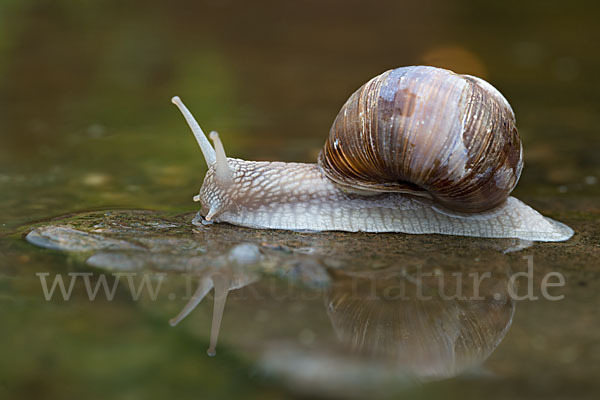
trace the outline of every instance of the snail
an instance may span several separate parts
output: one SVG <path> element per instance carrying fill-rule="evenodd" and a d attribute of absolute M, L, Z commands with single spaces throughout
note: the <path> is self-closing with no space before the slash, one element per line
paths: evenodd
<path fill-rule="evenodd" d="M 522 146 L 511 106 L 500 92 L 483 79 L 430 66 L 411 66 L 389 70 L 371 79 L 352 94 L 335 119 L 317 164 L 251 161 L 227 157 L 217 131 L 210 132 L 213 147 L 190 112 L 177 96 L 171 100 L 181 111 L 202 150 L 208 169 L 199 193 L 193 200 L 201 202 L 205 223 L 222 222 L 253 228 L 307 231 L 396 232 L 415 234 L 441 234 L 497 238 L 516 238 L 534 241 L 565 241 L 573 235 L 572 228 L 546 217 L 510 195 L 519 178 L 523 165 Z"/>

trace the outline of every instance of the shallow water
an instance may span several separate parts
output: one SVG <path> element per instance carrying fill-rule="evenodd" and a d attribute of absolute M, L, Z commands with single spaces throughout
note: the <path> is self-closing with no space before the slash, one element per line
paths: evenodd
<path fill-rule="evenodd" d="M 388 396 L 472 398 L 596 398 L 600 390 L 599 277 L 600 117 L 597 6 L 592 2 L 528 4 L 507 2 L 486 5 L 468 1 L 381 2 L 375 7 L 356 2 L 204 2 L 186 1 L 176 6 L 157 1 L 105 2 L 10 0 L 0 3 L 0 324 L 0 398 L 232 398 L 341 397 Z M 312 162 L 316 157 L 340 105 L 361 83 L 392 66 L 430 64 L 487 78 L 505 94 L 515 109 L 527 163 L 514 195 L 546 215 L 570 225 L 577 233 L 569 242 L 536 244 L 505 240 L 464 239 L 459 237 L 258 231 L 224 225 L 196 226 L 191 223 L 198 206 L 190 198 L 198 192 L 205 170 L 198 148 L 169 98 L 178 93 L 207 130 L 218 129 L 229 155 L 249 159 Z M 229 290 L 214 358 L 208 356 L 214 299 L 211 293 L 176 327 L 169 326 L 201 281 Z M 487 273 L 479 300 L 442 298 L 458 286 L 472 292 L 471 277 Z M 57 292 L 46 302 L 43 287 L 59 274 L 74 286 L 67 302 Z M 510 277 L 525 272 L 533 262 L 532 289 L 537 299 L 514 300 L 507 291 L 527 295 L 528 282 L 522 275 L 513 288 Z M 117 288 L 111 301 L 102 291 L 90 302 L 85 282 L 94 287 L 103 277 Z M 565 284 L 547 290 L 562 300 L 543 298 L 541 283 L 549 273 L 560 273 Z M 154 300 L 146 290 L 134 299 L 144 275 L 151 284 L 163 283 Z M 434 299 L 414 298 L 423 286 Z M 396 296 L 403 287 L 409 299 Z"/>

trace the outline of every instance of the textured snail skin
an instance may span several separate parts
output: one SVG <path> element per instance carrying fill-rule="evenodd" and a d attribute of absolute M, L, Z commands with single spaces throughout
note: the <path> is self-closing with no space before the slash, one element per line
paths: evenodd
<path fill-rule="evenodd" d="M 469 214 L 459 214 L 442 209 L 431 200 L 402 193 L 383 193 L 372 195 L 346 192 L 327 179 L 316 164 L 247 161 L 228 157 L 228 163 L 232 171 L 231 179 L 223 184 L 215 173 L 215 164 L 209 168 L 198 198 L 203 204 L 202 214 L 206 215 L 211 209 L 218 209 L 211 221 L 226 222 L 244 227 L 306 231 L 397 232 L 416 234 L 441 234 L 497 238 L 516 238 L 535 241 L 565 241 L 573 235 L 573 231 L 564 224 L 545 217 L 516 198 L 510 197 L 500 206 L 488 212 Z"/>

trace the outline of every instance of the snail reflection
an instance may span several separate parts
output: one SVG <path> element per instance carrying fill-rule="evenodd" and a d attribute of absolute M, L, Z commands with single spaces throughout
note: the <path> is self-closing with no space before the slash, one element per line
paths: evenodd
<path fill-rule="evenodd" d="M 403 373 L 427 377 L 441 377 L 455 374 L 485 359 L 499 343 L 510 325 L 514 304 L 507 296 L 509 259 L 502 253 L 519 250 L 532 244 L 510 240 L 464 239 L 456 237 L 324 233 L 320 234 L 261 230 L 248 230 L 224 224 L 205 226 L 198 222 L 193 231 L 186 228 L 190 215 L 159 217 L 144 211 L 114 211 L 109 213 L 91 212 L 36 228 L 27 234 L 27 240 L 39 246 L 72 253 L 93 267 L 114 271 L 148 271 L 168 272 L 173 276 L 192 273 L 196 293 L 185 291 L 192 299 L 171 322 L 177 324 L 214 289 L 215 298 L 209 354 L 214 354 L 228 292 L 256 283 L 251 290 L 260 294 L 265 282 L 258 284 L 260 274 L 278 278 L 270 281 L 277 287 L 293 287 L 288 297 L 304 290 L 311 293 L 312 303 L 303 302 L 310 311 L 301 322 L 285 312 L 286 303 L 295 302 L 293 298 L 261 296 L 246 302 L 246 313 L 236 313 L 236 325 L 255 332 L 259 340 L 252 343 L 252 349 L 258 349 L 277 366 L 273 371 L 298 376 L 298 360 L 324 366 L 330 379 L 334 370 L 327 366 L 336 360 L 347 365 L 350 357 L 359 371 L 363 370 L 367 358 L 398 378 Z M 293 345 L 272 353 L 274 332 L 291 324 L 315 331 L 315 347 L 295 349 Z M 255 325 L 249 312 L 269 306 L 278 313 L 278 324 Z M 232 336 L 231 345 L 238 346 L 247 335 Z M 289 339 L 290 329 L 283 329 L 278 339 Z M 320 313 L 325 320 L 324 324 L 311 319 Z M 173 287 L 181 288 L 179 279 L 173 279 Z M 472 273 L 481 278 L 477 286 Z"/>
<path fill-rule="evenodd" d="M 395 268 L 378 273 L 333 271 L 334 284 L 327 293 L 325 302 L 330 320 L 343 347 L 362 357 L 383 361 L 404 374 L 426 379 L 451 377 L 484 361 L 500 343 L 511 324 L 515 304 L 508 294 L 508 277 L 506 273 L 486 271 L 451 272 L 418 270 L 410 273 Z"/>
<path fill-rule="evenodd" d="M 339 342 L 334 352 L 385 365 L 399 375 L 416 377 L 422 379 L 439 379 L 454 376 L 483 362 L 498 346 L 511 325 L 515 304 L 508 291 L 509 277 L 504 271 L 437 271 L 416 269 L 410 272 L 394 267 L 379 271 L 347 271 L 339 269 L 328 269 L 331 283 L 324 295 L 326 312 Z M 204 270 L 198 278 L 199 283 L 194 295 L 171 324 L 175 325 L 188 315 L 214 287 L 214 300 L 209 355 L 215 355 L 220 325 L 228 292 L 256 282 L 258 277 L 238 262 L 237 266 Z M 323 353 L 328 355 L 331 350 L 323 348 Z"/>
<path fill-rule="evenodd" d="M 249 285 L 258 279 L 257 275 L 246 267 L 259 261 L 260 255 L 258 247 L 248 243 L 243 243 L 233 247 L 227 256 L 215 260 L 216 267 L 205 268 L 196 274 L 198 282 L 197 288 L 187 303 L 176 317 L 172 318 L 169 322 L 171 326 L 175 326 L 185 318 L 206 296 L 214 288 L 214 298 L 212 322 L 208 355 L 212 356 L 216 355 L 216 347 L 222 319 L 227 298 L 228 292 Z M 193 267 L 194 259 L 190 259 L 189 267 Z"/>

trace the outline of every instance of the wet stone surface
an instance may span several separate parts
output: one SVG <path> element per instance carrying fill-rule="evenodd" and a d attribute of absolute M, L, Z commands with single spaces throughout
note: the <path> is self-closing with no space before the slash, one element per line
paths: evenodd
<path fill-rule="evenodd" d="M 221 347 L 234 352 L 268 375 L 278 377 L 288 388 L 308 394 L 361 396 L 383 386 L 393 394 L 419 382 L 429 382 L 456 376 L 479 382 L 494 374 L 481 367 L 501 343 L 511 328 L 514 316 L 527 285 L 510 279 L 515 273 L 528 271 L 528 259 L 535 260 L 535 275 L 531 276 L 538 295 L 543 274 L 559 269 L 567 283 L 554 294 L 575 296 L 573 276 L 582 272 L 562 268 L 573 264 L 574 256 L 585 244 L 585 234 L 567 243 L 543 244 L 506 239 L 497 240 L 430 235 L 366 234 L 331 232 L 312 233 L 246 229 L 225 224 L 204 225 L 192 214 L 173 214 L 136 210 L 110 210 L 69 215 L 23 228 L 22 233 L 27 241 L 37 246 L 61 252 L 92 269 L 114 273 L 146 273 L 164 283 L 162 287 L 182 310 L 169 323 L 177 326 L 211 292 L 213 302 L 212 323 L 194 313 L 175 329 L 192 329 L 194 335 L 209 336 L 208 355 L 215 355 Z M 526 303 L 523 308 L 547 311 L 553 302 Z M 593 332 L 581 332 L 579 346 L 593 343 Z M 156 309 L 156 303 L 142 294 L 140 303 L 144 309 Z M 588 262 L 598 255 L 598 249 L 588 245 Z M 504 352 L 522 351 L 514 343 Z M 501 362 L 491 366 L 502 372 Z M 227 322 L 219 332 L 223 315 Z M 550 322 L 543 316 L 541 326 Z M 535 320 L 537 315 L 529 315 L 528 320 Z"/>
<path fill-rule="evenodd" d="M 314 271 L 326 268 L 337 268 L 367 270 L 398 266 L 398 259 L 405 265 L 414 266 L 439 263 L 450 254 L 458 258 L 464 257 L 475 249 L 483 254 L 501 259 L 500 255 L 532 247 L 532 242 L 515 239 L 485 239 L 430 235 L 367 234 L 334 232 L 297 232 L 247 229 L 226 224 L 203 225 L 189 214 L 171 216 L 149 211 L 126 210 L 122 211 L 103 211 L 78 214 L 56 219 L 50 223 L 45 223 L 29 231 L 25 238 L 30 243 L 43 248 L 91 255 L 85 261 L 91 265 L 111 270 L 129 270 L 133 264 L 138 265 L 137 269 L 176 271 L 209 266 L 217 259 L 219 264 L 227 263 L 260 264 L 261 271 L 274 271 L 304 278 L 299 280 L 310 283 L 309 275 L 323 275 Z M 197 262 L 192 265 L 186 265 L 192 258 Z"/>

